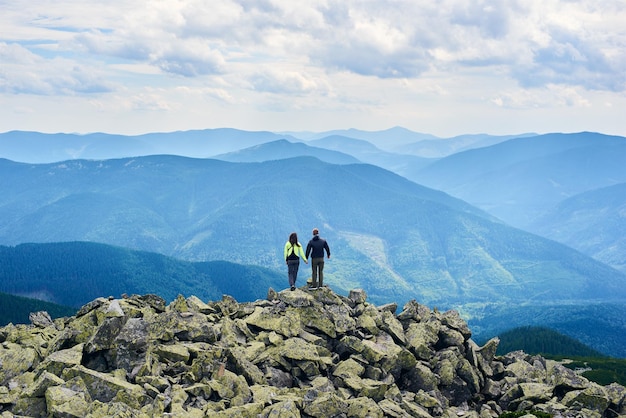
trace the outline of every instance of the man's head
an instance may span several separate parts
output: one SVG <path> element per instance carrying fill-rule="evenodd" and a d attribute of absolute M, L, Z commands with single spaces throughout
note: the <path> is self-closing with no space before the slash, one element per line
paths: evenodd
<path fill-rule="evenodd" d="M 319 230 L 316 228 L 315 227 L 312 231 L 312 233 L 314 236 L 319 234 Z"/>

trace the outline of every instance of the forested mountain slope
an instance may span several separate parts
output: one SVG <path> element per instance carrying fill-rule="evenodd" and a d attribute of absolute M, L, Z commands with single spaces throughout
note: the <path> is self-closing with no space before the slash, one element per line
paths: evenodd
<path fill-rule="evenodd" d="M 281 273 L 256 266 L 246 266 L 223 261 L 197 262 L 180 261 L 160 254 L 131 250 L 98 243 L 80 242 L 64 242 L 66 243 L 22 244 L 14 247 L 0 246 L 0 292 L 35 298 L 67 306 L 78 307 L 98 297 L 119 297 L 123 294 L 155 294 L 169 301 L 180 295 L 186 296 L 195 295 L 204 299 L 219 299 L 224 294 L 236 294 L 241 301 L 251 301 L 266 297 L 268 288 L 281 289 L 287 286 L 287 280 Z"/>
<path fill-rule="evenodd" d="M 13 245 L 25 242 L 93 241 L 163 254 L 190 261 L 225 260 L 283 271 L 282 248 L 290 232 L 296 231 L 305 245 L 312 227 L 319 227 L 332 246 L 333 258 L 327 264 L 327 282 L 340 291 L 363 286 L 376 301 L 417 299 L 425 303 L 451 306 L 468 303 L 556 301 L 626 300 L 626 276 L 567 247 L 494 221 L 490 216 L 464 202 L 371 165 L 332 165 L 309 157 L 258 163 L 236 163 L 168 156 L 145 157 L 99 161 L 79 160 L 37 165 L 0 161 L 0 244 Z"/>

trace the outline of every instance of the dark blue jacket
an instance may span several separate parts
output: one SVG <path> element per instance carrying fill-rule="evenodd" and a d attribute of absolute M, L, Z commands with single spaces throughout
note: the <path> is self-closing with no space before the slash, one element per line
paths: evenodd
<path fill-rule="evenodd" d="M 328 245 L 325 239 L 321 238 L 316 234 L 308 243 L 306 251 L 306 257 L 309 258 L 309 254 L 313 258 L 324 258 L 324 250 L 326 251 L 328 258 L 330 255 L 330 250 Z"/>

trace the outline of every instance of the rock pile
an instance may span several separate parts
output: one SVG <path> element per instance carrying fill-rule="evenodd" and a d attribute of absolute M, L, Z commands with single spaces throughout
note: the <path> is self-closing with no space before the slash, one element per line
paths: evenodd
<path fill-rule="evenodd" d="M 0 416 L 55 417 L 142 417 L 165 416 L 188 417 L 497 417 L 505 411 L 543 411 L 555 417 L 624 417 L 626 390 L 620 385 L 598 386 L 553 361 L 516 352 L 500 357 L 496 356 L 497 338 L 480 347 L 473 342 L 469 328 L 455 311 L 438 312 L 412 301 L 398 314 L 396 305 L 375 306 L 367 302 L 364 291 L 354 290 L 345 298 L 326 288 L 315 291 L 302 289 L 277 293 L 270 289 L 267 300 L 241 304 L 227 295 L 220 301 L 205 303 L 195 297 L 179 297 L 167 306 L 163 299 L 152 295 L 97 299 L 81 308 L 75 316 L 52 321 L 45 312 L 31 315 L 31 325 L 10 325 L 0 328 Z"/>

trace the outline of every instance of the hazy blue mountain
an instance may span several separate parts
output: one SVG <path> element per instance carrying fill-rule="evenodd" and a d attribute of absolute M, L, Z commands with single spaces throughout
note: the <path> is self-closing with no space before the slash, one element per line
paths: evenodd
<path fill-rule="evenodd" d="M 493 146 L 461 152 L 442 159 L 406 177 L 414 181 L 449 193 L 483 209 L 512 225 L 525 228 L 561 201 L 576 194 L 626 181 L 626 138 L 585 132 L 574 134 L 552 134 L 513 139 Z"/>
<path fill-rule="evenodd" d="M 338 135 L 333 135 L 324 138 L 308 141 L 307 143 L 314 146 L 342 152 L 349 154 L 366 163 L 376 165 L 401 175 L 405 177 L 405 173 L 422 168 L 436 161 L 435 159 L 417 157 L 412 155 L 408 155 L 400 154 L 384 151 L 367 141 Z"/>
<path fill-rule="evenodd" d="M 254 132 L 225 128 L 219 129 L 196 130 L 162 133 L 151 133 L 133 136 L 97 133 L 83 135 L 62 133 L 48 134 L 35 132 L 15 131 L 0 133 L 0 157 L 16 161 L 35 163 L 56 162 L 71 159 L 105 159 L 164 154 L 170 154 L 204 158 L 280 139 L 293 139 L 282 135 L 266 132 Z"/>
<path fill-rule="evenodd" d="M 9 245 L 31 242 L 89 241 L 153 252 L 192 262 L 225 260 L 234 263 L 259 266 L 273 271 L 286 285 L 286 271 L 281 250 L 290 232 L 296 231 L 305 246 L 312 227 L 319 227 L 331 245 L 332 257 L 326 265 L 326 283 L 341 294 L 358 287 L 364 288 L 374 303 L 417 301 L 444 309 L 456 307 L 478 323 L 477 333 L 493 332 L 499 315 L 508 326 L 532 325 L 538 313 L 567 304 L 573 307 L 557 319 L 567 327 L 580 327 L 580 323 L 569 322 L 572 310 L 594 305 L 625 304 L 626 288 L 625 275 L 568 247 L 503 224 L 477 208 L 441 192 L 418 185 L 380 167 L 364 164 L 335 165 L 307 157 L 255 163 L 238 163 L 162 155 L 101 161 L 76 160 L 50 164 L 25 164 L 0 159 L 0 244 Z M 244 301 L 245 292 L 260 291 L 264 297 L 268 283 L 254 281 L 229 281 L 234 288 L 226 292 Z M 187 266 L 191 279 L 157 282 L 162 288 L 191 289 L 197 282 L 197 273 Z M 303 285 L 310 275 L 309 266 L 302 264 L 297 285 Z M 611 346 L 626 346 L 625 335 L 618 328 Z M 518 309 L 506 323 L 506 309 Z M 584 334 L 592 340 L 595 327 Z M 152 269 L 142 277 L 151 277 Z"/>
<path fill-rule="evenodd" d="M 182 261 L 159 254 L 88 242 L 64 242 L 66 243 L 22 244 L 14 247 L 0 246 L 0 292 L 43 300 L 66 306 L 79 307 L 98 297 L 119 297 L 123 294 L 157 294 L 170 302 L 180 294 L 186 297 L 194 295 L 204 300 L 220 300 L 224 294 L 237 295 L 239 301 L 251 301 L 267 297 L 267 288 L 284 289 L 286 281 L 283 274 L 257 266 L 246 266 L 223 261 L 197 262 Z"/>
<path fill-rule="evenodd" d="M 358 159 L 347 153 L 312 146 L 302 143 L 293 143 L 286 140 L 282 139 L 224 154 L 217 155 L 213 157 L 220 160 L 234 162 L 259 162 L 290 158 L 302 156 L 309 156 L 317 158 L 322 161 L 335 164 L 347 164 L 360 162 Z"/>
<path fill-rule="evenodd" d="M 565 244 L 626 273 L 626 182 L 615 185 L 594 190 L 579 194 L 564 200 L 555 207 L 529 225 L 528 229 L 537 233 Z"/>
<path fill-rule="evenodd" d="M 384 169 L 365 164 L 335 165 L 306 157 L 258 163 L 238 163 L 168 156 L 156 156 L 102 161 L 79 160 L 39 165 L 0 161 L 0 244 L 9 245 L 30 242 L 92 241 L 164 254 L 191 261 L 224 260 L 244 264 L 253 264 L 284 272 L 283 246 L 290 232 L 296 231 L 305 245 L 312 227 L 319 227 L 331 244 L 333 259 L 327 264 L 328 283 L 341 292 L 363 286 L 374 301 L 404 301 L 414 298 L 426 304 L 450 305 L 473 303 L 581 300 L 626 300 L 626 276 L 572 249 L 497 222 L 478 209 L 445 194 L 413 183 Z M 303 265 L 302 280 L 309 276 L 308 266 Z"/>
<path fill-rule="evenodd" d="M 380 131 L 364 131 L 355 129 L 339 130 L 320 132 L 285 132 L 283 133 L 306 141 L 320 140 L 329 137 L 342 137 L 366 141 L 380 148 L 397 155 L 414 156 L 429 159 L 444 157 L 464 150 L 483 147 L 499 143 L 513 138 L 533 136 L 537 134 L 531 133 L 497 136 L 485 134 L 469 134 L 446 138 L 442 138 L 429 134 L 414 132 L 401 127 L 397 127 Z"/>
<path fill-rule="evenodd" d="M 377 131 L 365 131 L 356 129 L 336 130 L 320 132 L 284 132 L 283 134 L 292 136 L 307 141 L 333 136 L 339 136 L 356 139 L 364 140 L 369 142 L 384 150 L 391 151 L 406 144 L 423 140 L 432 139 L 437 139 L 437 137 L 429 134 L 414 132 L 405 128 L 399 127 L 395 127 L 389 129 Z"/>
<path fill-rule="evenodd" d="M 447 138 L 425 139 L 398 147 L 396 152 L 418 156 L 425 158 L 440 158 L 454 154 L 462 151 L 489 146 L 503 142 L 510 139 L 534 136 L 538 134 L 530 133 L 523 134 L 498 136 L 484 134 L 468 134 Z"/>

